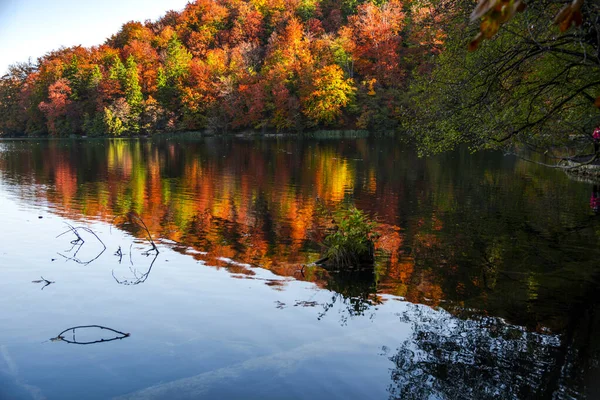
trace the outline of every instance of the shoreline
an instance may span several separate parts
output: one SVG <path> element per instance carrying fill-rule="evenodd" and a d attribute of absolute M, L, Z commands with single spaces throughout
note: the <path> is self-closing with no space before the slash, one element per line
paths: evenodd
<path fill-rule="evenodd" d="M 178 138 L 205 138 L 212 137 L 235 138 L 253 138 L 255 137 L 262 138 L 295 137 L 314 138 L 350 138 L 376 136 L 394 136 L 398 134 L 397 132 L 372 132 L 365 130 L 347 129 L 349 130 L 320 130 L 303 132 L 299 133 L 293 132 L 279 132 L 247 131 L 224 133 L 219 133 L 199 131 L 163 132 L 150 135 L 96 136 L 78 136 L 74 135 L 66 136 L 0 136 L 0 141 L 27 140 L 95 140 L 99 139 L 104 140 L 108 139 L 115 140 L 163 139 Z"/>

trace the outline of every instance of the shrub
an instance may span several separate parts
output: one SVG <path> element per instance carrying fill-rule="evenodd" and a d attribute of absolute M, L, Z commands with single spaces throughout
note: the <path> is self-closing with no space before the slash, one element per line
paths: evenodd
<path fill-rule="evenodd" d="M 323 262 L 331 266 L 346 268 L 358 267 L 367 264 L 373 264 L 374 258 L 374 244 L 373 242 L 376 237 L 375 229 L 377 224 L 373 221 L 363 212 L 353 207 L 345 207 L 339 209 L 333 213 L 333 218 L 335 226 L 334 231 L 325 237 L 324 243 L 327 248 Z"/>

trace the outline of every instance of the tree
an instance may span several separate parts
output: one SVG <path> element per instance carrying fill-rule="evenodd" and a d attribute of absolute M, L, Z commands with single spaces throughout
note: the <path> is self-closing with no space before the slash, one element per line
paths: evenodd
<path fill-rule="evenodd" d="M 304 112 L 309 118 L 317 123 L 333 124 L 342 114 L 342 108 L 346 106 L 352 101 L 355 90 L 351 79 L 345 79 L 343 70 L 336 64 L 326 66 L 315 71 L 312 77 L 312 86 L 309 94 L 303 98 Z"/>
<path fill-rule="evenodd" d="M 204 56 L 206 52 L 214 43 L 218 32 L 223 29 L 226 20 L 228 16 L 228 9 L 220 4 L 220 2 L 212 0 L 197 0 L 188 4 L 181 14 L 179 28 L 178 30 L 181 35 L 183 42 L 194 56 Z"/>
<path fill-rule="evenodd" d="M 458 15 L 456 11 L 471 8 L 467 3 L 453 0 L 250 0 L 194 0 L 180 12 L 171 11 L 155 22 L 128 22 L 100 47 L 84 48 L 79 46 L 53 51 L 40 58 L 36 69 L 18 82 L 7 76 L 0 86 L 0 107 L 12 116 L 4 123 L 14 133 L 23 122 L 25 133 L 35 135 L 48 133 L 47 115 L 39 106 L 43 102 L 49 104 L 49 88 L 62 78 L 70 89 L 64 117 L 63 133 L 96 134 L 104 130 L 105 108 L 112 110 L 123 98 L 130 108 L 125 131 L 139 132 L 139 121 L 146 99 L 152 96 L 163 111 L 157 121 L 167 118 L 172 129 L 204 129 L 209 125 L 216 127 L 293 129 L 299 131 L 308 126 L 355 127 L 388 131 L 396 129 L 408 110 L 416 111 L 407 100 L 406 88 L 414 73 L 427 74 L 434 59 L 443 47 L 445 28 L 456 26 L 443 22 L 444 15 Z"/>
<path fill-rule="evenodd" d="M 50 134 L 55 136 L 59 134 L 57 124 L 62 117 L 65 117 L 68 105 L 72 103 L 69 99 L 70 94 L 71 96 L 72 91 L 67 80 L 63 78 L 58 80 L 49 87 L 48 101 L 45 101 L 39 104 L 39 109 L 46 115 L 48 128 Z M 67 123 L 69 122 L 63 120 L 63 122 Z"/>
<path fill-rule="evenodd" d="M 163 106 L 170 109 L 176 109 L 179 104 L 179 95 L 183 80 L 187 77 L 190 67 L 192 59 L 192 55 L 182 44 L 175 33 L 173 34 L 168 43 L 164 60 L 164 67 L 159 68 L 157 78 L 157 97 Z"/>
<path fill-rule="evenodd" d="M 600 92 L 600 65 L 598 36 L 600 32 L 600 5 L 587 1 L 580 9 L 582 16 L 582 25 L 565 33 L 556 28 L 549 28 L 546 22 L 552 19 L 563 5 L 553 0 L 541 0 L 530 4 L 526 10 L 499 26 L 500 34 L 490 38 L 475 52 L 467 53 L 466 43 L 482 28 L 460 29 L 455 23 L 444 52 L 437 59 L 437 65 L 431 76 L 425 77 L 413 86 L 417 108 L 415 116 L 420 122 L 411 128 L 424 151 L 442 151 L 453 147 L 460 143 L 466 143 L 475 148 L 500 148 L 510 151 L 524 146 L 533 151 L 541 152 L 557 161 L 568 155 L 588 152 L 593 128 L 600 123 L 600 113 L 594 104 Z M 467 23 L 470 10 L 456 6 L 455 11 L 458 20 Z M 570 149 L 566 155 L 563 145 Z"/>
<path fill-rule="evenodd" d="M 139 82 L 138 67 L 132 55 L 127 60 L 122 83 L 124 90 L 127 102 L 134 112 L 139 113 L 141 105 L 143 101 L 143 94 Z"/>
<path fill-rule="evenodd" d="M 144 42 L 148 42 L 153 39 L 153 34 L 150 28 L 139 22 L 131 21 L 124 24 L 119 32 L 111 37 L 106 42 L 110 47 L 122 49 L 136 40 Z"/>
<path fill-rule="evenodd" d="M 270 124 L 279 130 L 293 128 L 302 130 L 300 95 L 303 85 L 307 85 L 307 81 L 314 67 L 314 60 L 310 51 L 309 41 L 304 33 L 302 23 L 296 18 L 292 18 L 282 30 L 274 33 L 271 37 L 262 72 L 267 94 L 269 94 L 266 107 L 272 111 Z"/>
<path fill-rule="evenodd" d="M 399 33 L 403 27 L 404 15 L 401 3 L 397 0 L 392 0 L 379 6 L 369 2 L 365 3 L 358 7 L 357 14 L 349 17 L 349 23 L 352 28 L 356 45 L 354 49 L 357 71 L 365 78 L 375 78 L 380 84 L 387 85 L 397 84 L 402 77 L 402 72 L 399 55 L 400 41 Z"/>
<path fill-rule="evenodd" d="M 159 65 L 159 56 L 157 51 L 150 43 L 135 39 L 124 47 L 123 54 L 126 60 L 132 56 L 137 64 L 139 72 L 139 80 L 142 92 L 147 95 L 154 94 L 156 91 L 157 70 Z"/>
<path fill-rule="evenodd" d="M 524 0 L 480 0 L 471 14 L 471 21 L 481 19 L 480 31 L 469 44 L 469 50 L 476 50 L 483 39 L 490 39 L 498 32 L 501 26 L 512 19 L 517 13 L 522 12 L 528 7 Z M 573 26 L 581 26 L 584 18 L 582 11 L 584 0 L 574 0 L 570 3 L 565 4 L 560 9 L 554 18 L 554 23 L 560 27 L 560 31 L 564 32 L 568 30 Z"/>
<path fill-rule="evenodd" d="M 0 79 L 0 135 L 17 135 L 25 133 L 25 122 L 23 106 L 21 103 L 21 94 L 24 89 L 29 76 L 36 72 L 36 67 L 30 62 L 25 63 L 18 63 L 10 66 L 7 74 Z"/>
<path fill-rule="evenodd" d="M 21 82 L 15 78 L 3 79 L 0 82 L 0 135 L 9 134 L 15 134 L 22 133 L 24 129 L 23 119 L 20 110 L 18 99 L 21 87 Z"/>

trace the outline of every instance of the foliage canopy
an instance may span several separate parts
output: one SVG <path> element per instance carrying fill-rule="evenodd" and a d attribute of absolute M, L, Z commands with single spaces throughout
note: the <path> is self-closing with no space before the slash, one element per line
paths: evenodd
<path fill-rule="evenodd" d="M 444 52 L 438 56 L 436 66 L 430 75 L 424 76 L 413 83 L 412 93 L 419 112 L 414 114 L 411 124 L 422 151 L 433 152 L 447 150 L 461 143 L 467 143 L 473 148 L 502 148 L 508 150 L 517 146 L 559 157 L 565 156 L 564 146 L 569 147 L 569 152 L 582 153 L 589 151 L 593 129 L 600 121 L 598 98 L 600 94 L 600 5 L 594 2 L 581 3 L 577 12 L 581 14 L 581 24 L 567 31 L 570 26 L 554 27 L 549 23 L 566 8 L 563 1 L 549 0 L 529 2 L 526 11 L 506 20 L 484 36 L 489 39 L 473 52 L 465 44 L 487 27 L 485 19 L 481 26 L 467 25 L 471 9 L 454 7 L 456 19 L 463 21 L 470 29 L 456 30 L 448 38 Z M 492 36 L 498 29 L 500 34 Z"/>

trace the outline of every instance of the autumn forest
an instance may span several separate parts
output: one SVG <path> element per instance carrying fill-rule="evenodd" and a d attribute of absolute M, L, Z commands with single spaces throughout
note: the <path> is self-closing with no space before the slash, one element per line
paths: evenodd
<path fill-rule="evenodd" d="M 598 124 L 600 102 L 598 20 L 599 5 L 594 2 L 552 0 L 522 1 L 481 1 L 477 7 L 461 0 L 292 0 L 195 0 L 179 12 L 169 11 L 156 21 L 128 22 L 104 43 L 88 49 L 80 46 L 55 50 L 32 62 L 13 64 L 0 80 L 0 136 L 94 136 L 149 135 L 157 132 L 198 131 L 221 133 L 246 131 L 294 133 L 318 129 L 356 129 L 374 132 L 400 132 L 415 139 L 424 152 L 439 152 L 465 142 L 475 148 L 526 146 L 544 151 L 566 144 L 585 154 L 594 127 Z"/>
<path fill-rule="evenodd" d="M 439 52 L 444 36 L 436 26 L 437 15 L 433 9 L 395 0 L 389 2 L 248 0 L 199 0 L 191 3 L 181 12 L 169 12 L 155 22 L 128 22 L 102 45 L 91 48 L 76 47 L 59 49 L 44 56 L 35 64 L 15 64 L 1 82 L 1 114 L 0 131 L 6 134 L 49 135 L 53 136 L 147 134 L 159 131 L 196 130 L 207 129 L 222 132 L 243 129 L 260 129 L 297 131 L 317 127 L 356 128 L 395 127 L 402 113 L 401 93 L 410 75 L 427 69 L 431 55 Z"/>

